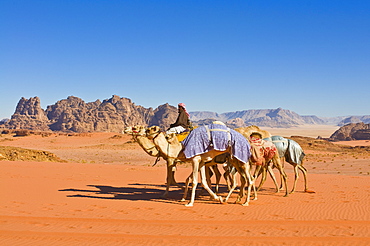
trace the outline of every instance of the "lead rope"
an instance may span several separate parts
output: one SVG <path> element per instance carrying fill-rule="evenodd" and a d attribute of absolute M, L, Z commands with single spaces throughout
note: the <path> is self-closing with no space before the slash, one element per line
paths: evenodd
<path fill-rule="evenodd" d="M 153 167 L 157 164 L 160 159 L 160 156 L 159 153 L 155 161 L 155 163 L 151 166 Z"/>

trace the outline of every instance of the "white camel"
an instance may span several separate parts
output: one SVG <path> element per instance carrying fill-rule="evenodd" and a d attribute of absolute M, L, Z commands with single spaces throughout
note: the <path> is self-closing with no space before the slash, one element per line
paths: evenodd
<path fill-rule="evenodd" d="M 192 207 L 194 204 L 196 188 L 198 183 L 198 173 L 200 170 L 201 178 L 201 182 L 203 186 L 208 192 L 213 199 L 222 203 L 223 201 L 222 197 L 215 194 L 209 187 L 206 180 L 205 163 L 212 161 L 217 156 L 224 153 L 230 153 L 231 157 L 230 162 L 238 171 L 241 177 L 241 185 L 239 194 L 237 200 L 239 203 L 244 197 L 245 193 L 244 189 L 248 181 L 247 190 L 247 194 L 245 202 L 241 205 L 248 206 L 250 201 L 250 196 L 252 185 L 254 188 L 254 183 L 250 174 L 250 166 L 248 161 L 242 161 L 233 156 L 233 150 L 229 147 L 224 150 L 217 150 L 213 148 L 209 148 L 203 153 L 186 158 L 183 150 L 183 146 L 176 138 L 172 138 L 172 141 L 168 141 L 166 137 L 159 127 L 155 126 L 147 129 L 147 136 L 152 139 L 158 150 L 163 154 L 169 157 L 178 159 L 184 161 L 192 161 L 192 191 L 190 201 L 184 206 Z M 192 136 L 202 130 L 204 130 L 204 126 L 196 128 L 192 132 Z M 225 201 L 226 202 L 232 192 L 231 189 Z M 255 199 L 258 197 L 255 191 Z M 233 134 L 240 134 L 234 131 Z M 242 141 L 240 137 L 238 141 Z M 187 138 L 191 137 L 190 134 Z"/>
<path fill-rule="evenodd" d="M 166 155 L 159 151 L 153 141 L 146 136 L 146 128 L 142 126 L 138 125 L 139 126 L 125 127 L 124 133 L 132 135 L 134 139 L 143 149 L 149 155 L 157 158 L 157 162 L 160 157 L 161 157 L 166 161 L 167 171 L 166 185 L 166 189 L 162 197 L 167 198 L 169 191 L 170 186 L 173 185 L 177 186 L 183 189 L 183 186 L 182 186 L 176 182 L 175 178 L 176 162 L 177 162 L 176 158 L 168 155 Z"/>
<path fill-rule="evenodd" d="M 304 192 L 308 192 L 311 193 L 315 191 L 308 190 L 307 185 L 307 169 L 303 166 L 305 153 L 299 144 L 293 140 L 289 139 L 279 136 L 272 136 L 264 140 L 270 141 L 276 145 L 282 164 L 284 159 L 290 164 L 294 167 L 294 171 L 295 177 L 292 189 L 290 193 L 294 193 L 299 175 L 299 170 L 301 170 L 303 174 L 304 178 Z M 262 180 L 261 186 L 265 180 Z"/>

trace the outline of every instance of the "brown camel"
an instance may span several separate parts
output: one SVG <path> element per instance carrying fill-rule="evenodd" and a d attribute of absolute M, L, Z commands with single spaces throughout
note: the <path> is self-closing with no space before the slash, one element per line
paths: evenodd
<path fill-rule="evenodd" d="M 275 155 L 271 158 L 268 157 L 264 158 L 264 165 L 256 165 L 251 158 L 251 163 L 256 166 L 254 173 L 255 180 L 262 173 L 262 178 L 257 190 L 261 188 L 266 179 L 266 172 L 268 172 L 273 180 L 276 187 L 278 193 L 284 184 L 286 192 L 285 195 L 286 197 L 288 195 L 287 182 L 287 176 L 284 170 L 283 165 L 279 157 L 279 153 L 275 153 Z M 240 133 L 250 141 L 252 149 L 254 147 L 251 141 L 250 136 L 254 133 L 260 134 L 260 139 L 270 138 L 271 134 L 267 131 L 260 129 L 258 126 L 253 125 L 245 127 L 237 128 L 235 130 Z M 281 181 L 281 186 L 278 185 L 273 171 L 271 167 L 276 167 L 280 173 Z"/>

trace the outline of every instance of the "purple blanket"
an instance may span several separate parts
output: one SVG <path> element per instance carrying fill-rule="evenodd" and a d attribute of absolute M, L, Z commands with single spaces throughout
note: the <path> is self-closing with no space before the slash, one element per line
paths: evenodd
<path fill-rule="evenodd" d="M 182 142 L 184 149 L 184 153 L 187 158 L 191 158 L 197 155 L 205 153 L 213 149 L 220 151 L 225 151 L 230 145 L 232 150 L 232 155 L 239 160 L 245 163 L 247 163 L 251 155 L 250 150 L 250 145 L 246 138 L 241 134 L 233 130 L 228 128 L 224 125 L 220 124 L 211 124 L 207 126 L 209 130 L 207 134 L 207 128 L 204 126 L 199 127 L 191 131 L 189 135 Z"/>

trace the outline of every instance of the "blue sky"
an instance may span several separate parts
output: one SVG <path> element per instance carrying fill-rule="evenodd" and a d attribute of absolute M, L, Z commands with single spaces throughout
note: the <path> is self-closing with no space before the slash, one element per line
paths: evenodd
<path fill-rule="evenodd" d="M 370 115 L 370 1 L 281 0 L 261 1 L 199 1 L 183 0 L 156 1 L 92 0 L 35 1 L 3 0 L 0 4 L 0 118 L 10 118 L 20 98 L 40 97 L 43 108 L 71 95 L 82 98 L 86 102 L 108 99 L 113 95 L 129 98 L 137 105 L 155 108 L 165 102 L 175 106 L 180 102 L 185 102 L 189 111 L 211 111 L 220 113 L 252 109 L 271 109 L 281 107 L 303 115 L 331 116 Z"/>

